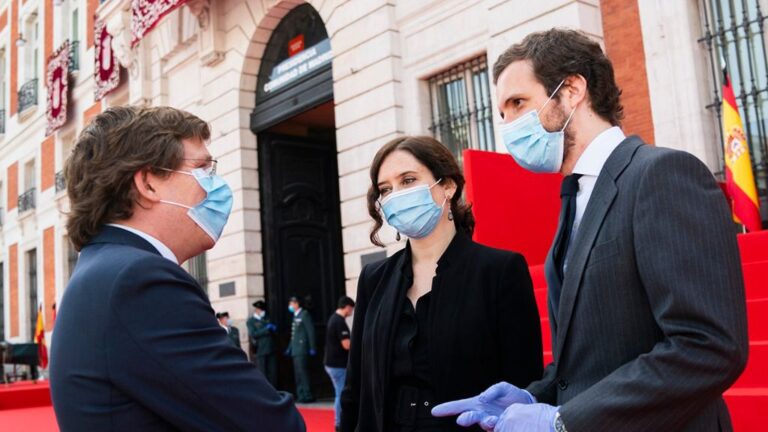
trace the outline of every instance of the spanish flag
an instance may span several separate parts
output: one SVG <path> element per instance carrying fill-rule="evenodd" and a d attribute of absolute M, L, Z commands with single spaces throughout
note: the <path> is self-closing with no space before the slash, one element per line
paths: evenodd
<path fill-rule="evenodd" d="M 48 366 L 48 357 L 46 344 L 45 337 L 45 331 L 43 319 L 43 313 L 42 304 L 40 304 L 38 310 L 37 321 L 36 325 L 35 338 L 35 342 L 37 343 L 38 347 L 39 365 L 44 369 Z"/>
<path fill-rule="evenodd" d="M 743 128 L 731 82 L 726 70 L 724 68 L 722 121 L 724 141 L 724 151 L 726 182 L 728 193 L 732 202 L 733 216 L 736 222 L 745 226 L 748 231 L 758 231 L 762 229 L 757 193 L 752 168 L 747 140 Z"/>

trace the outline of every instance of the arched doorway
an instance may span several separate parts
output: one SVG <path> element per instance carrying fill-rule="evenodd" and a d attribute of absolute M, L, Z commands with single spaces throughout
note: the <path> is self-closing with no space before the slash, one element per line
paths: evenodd
<path fill-rule="evenodd" d="M 286 308 L 289 297 L 295 295 L 305 300 L 316 330 L 317 356 L 310 359 L 310 374 L 315 397 L 331 397 L 334 391 L 322 365 L 326 321 L 335 308 L 337 299 L 345 292 L 334 112 L 330 41 L 321 18 L 312 6 L 303 4 L 290 11 L 275 28 L 264 52 L 258 76 L 255 108 L 251 115 L 251 129 L 257 136 L 261 201 L 265 289 L 266 297 L 272 315 L 279 325 L 280 348 L 285 348 L 290 337 L 291 317 Z M 280 362 L 278 388 L 294 390 L 291 361 L 284 357 Z"/>

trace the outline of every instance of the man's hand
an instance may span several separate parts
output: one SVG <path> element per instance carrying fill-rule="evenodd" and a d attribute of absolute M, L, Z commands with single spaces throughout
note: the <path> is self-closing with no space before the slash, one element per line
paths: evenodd
<path fill-rule="evenodd" d="M 276 325 L 272 323 L 268 323 L 266 326 L 269 331 L 275 332 L 277 329 Z"/>
<path fill-rule="evenodd" d="M 471 398 L 443 403 L 433 408 L 432 415 L 438 417 L 458 415 L 457 424 L 466 427 L 477 424 L 486 431 L 493 430 L 498 419 L 507 407 L 513 404 L 531 404 L 536 402 L 529 393 L 511 384 L 504 382 L 500 382 L 490 387 L 479 395 Z"/>
<path fill-rule="evenodd" d="M 316 355 L 316 350 L 314 349 L 310 349 L 309 351 L 309 355 L 313 357 Z"/>
<path fill-rule="evenodd" d="M 559 408 L 546 404 L 535 403 L 537 404 L 513 404 L 505 410 L 496 422 L 494 432 L 552 432 L 554 428 L 554 418 Z"/>

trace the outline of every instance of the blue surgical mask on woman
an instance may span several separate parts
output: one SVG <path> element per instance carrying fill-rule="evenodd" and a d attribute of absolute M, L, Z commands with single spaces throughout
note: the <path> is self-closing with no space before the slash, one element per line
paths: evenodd
<path fill-rule="evenodd" d="M 417 239 L 424 238 L 434 231 L 438 224 L 442 215 L 447 197 L 439 207 L 432 198 L 431 188 L 440 183 L 441 179 L 430 186 L 422 185 L 392 193 L 381 201 L 381 207 L 388 224 L 394 228 L 400 233 L 410 238 Z"/>
<path fill-rule="evenodd" d="M 537 173 L 558 173 L 562 165 L 564 154 L 564 132 L 576 109 L 574 108 L 561 130 L 556 132 L 549 132 L 543 126 L 540 119 L 540 114 L 565 82 L 561 82 L 539 110 L 532 110 L 514 121 L 500 125 L 500 130 L 505 147 L 519 165 L 528 170 Z"/>
<path fill-rule="evenodd" d="M 206 192 L 206 198 L 198 204 L 192 207 L 182 204 L 170 201 L 160 200 L 160 202 L 181 207 L 188 209 L 187 215 L 208 235 L 216 242 L 220 237 L 229 217 L 233 202 L 233 195 L 231 190 L 224 179 L 214 174 L 209 174 L 204 168 L 197 168 L 190 172 L 175 170 L 166 170 L 194 177 L 203 190 Z"/>

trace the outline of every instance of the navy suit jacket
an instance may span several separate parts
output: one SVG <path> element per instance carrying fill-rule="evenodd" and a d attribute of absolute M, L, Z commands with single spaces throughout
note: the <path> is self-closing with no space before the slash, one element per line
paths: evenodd
<path fill-rule="evenodd" d="M 164 258 L 144 239 L 120 228 L 106 226 L 83 250 L 61 302 L 51 346 L 50 380 L 53 404 L 61 431 L 305 431 L 304 423 L 289 396 L 275 390 L 260 372 L 247 359 L 243 351 L 234 347 L 217 321 L 207 296 L 195 280 L 180 266 Z"/>

